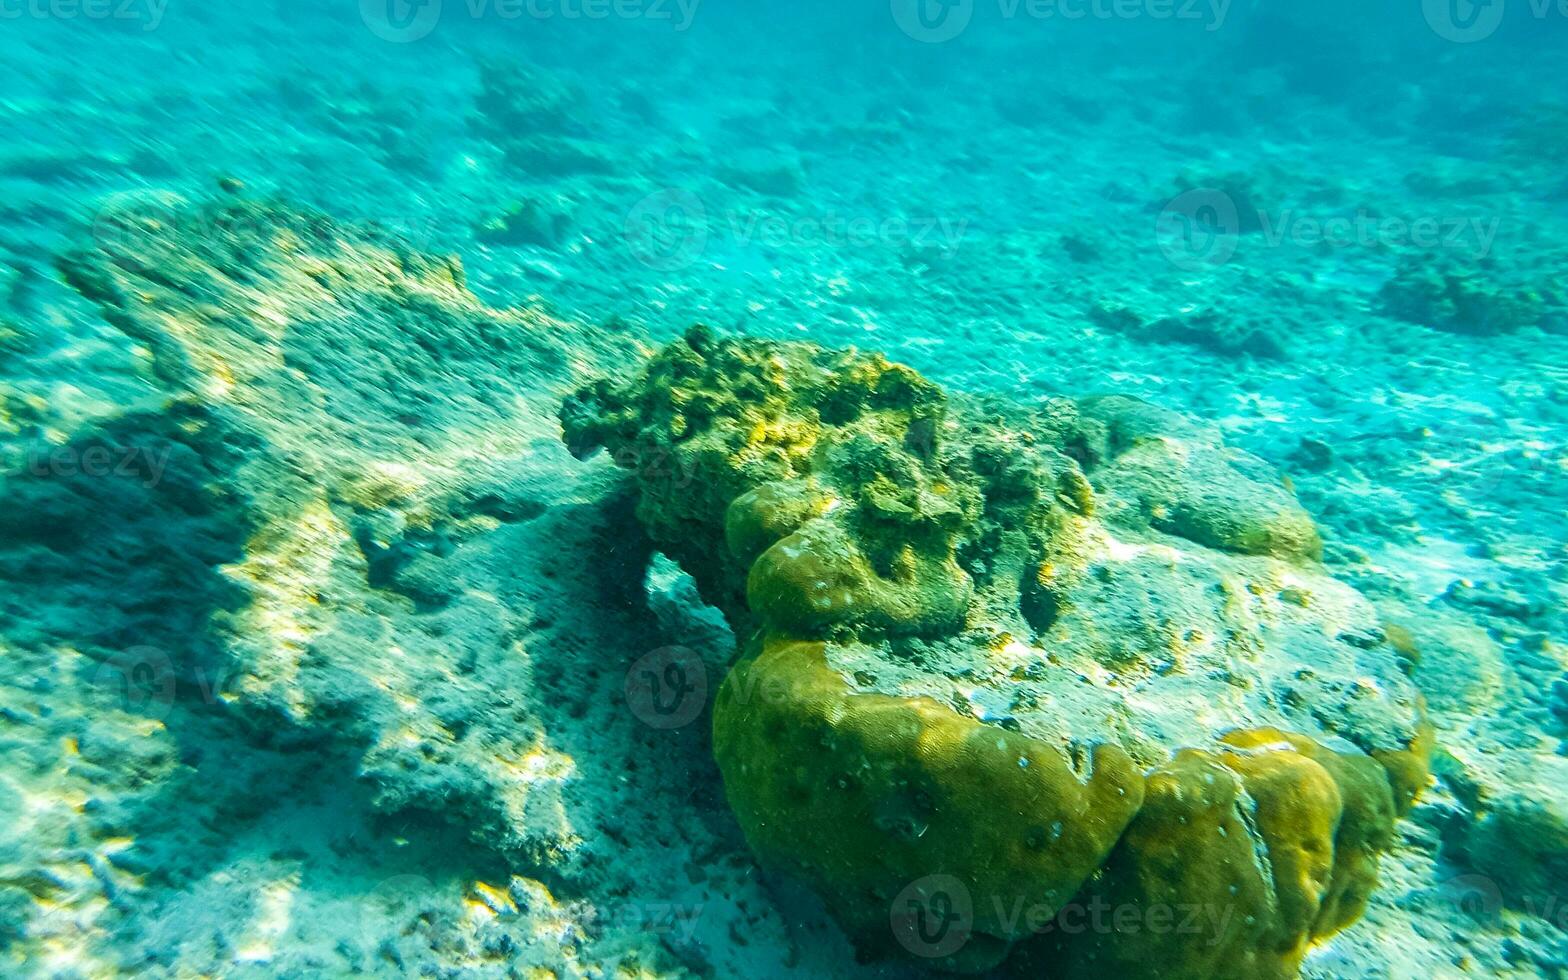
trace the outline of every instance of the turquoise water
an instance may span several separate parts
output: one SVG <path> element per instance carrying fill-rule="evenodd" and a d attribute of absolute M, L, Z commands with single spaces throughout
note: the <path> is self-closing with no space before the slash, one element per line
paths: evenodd
<path fill-rule="evenodd" d="M 1389 832 L 1367 911 L 1345 930 L 1306 938 L 1283 974 L 1319 977 L 1561 977 L 1568 968 L 1568 303 L 1568 7 L 1542 0 L 1319 0 L 917 0 L 769 5 L 717 0 L 0 0 L 0 973 L 9 976 L 919 977 L 957 966 L 1031 978 L 1068 968 L 980 915 L 955 951 L 899 937 L 900 884 L 938 874 L 984 906 L 975 864 L 936 859 L 844 893 L 798 866 L 829 847 L 803 830 L 798 855 L 769 854 L 747 816 L 712 720 L 715 696 L 756 629 L 721 516 L 756 473 L 660 443 L 575 459 L 561 442 L 561 403 L 596 378 L 634 384 L 649 356 L 700 322 L 721 336 L 880 352 L 945 390 L 953 405 L 1082 414 L 1085 433 L 1169 448 L 1138 480 L 1052 428 L 986 409 L 1006 455 L 1056 439 L 1098 497 L 1095 568 L 1165 555 L 1161 570 L 1104 586 L 1053 634 L 1029 607 L 1027 575 L 996 600 L 994 542 L 1019 529 L 994 513 L 947 535 L 979 593 L 960 632 L 885 636 L 859 621 L 815 635 L 898 698 L 929 697 L 983 727 L 1061 745 L 1126 744 L 1143 771 L 1228 729 L 1277 724 L 1360 754 L 1420 695 L 1437 745 L 1420 798 Z M 1213 621 L 1257 644 L 1201 671 L 1138 643 L 1205 645 L 1176 626 L 1216 594 L 1259 597 L 1260 609 Z M 1031 721 L 1019 691 L 1087 718 L 1060 660 L 1092 634 L 1117 723 Z M 1315 522 L 1322 556 L 1235 545 L 1224 530 L 1277 497 Z M 1158 423 L 1096 416 L 1108 393 L 1168 409 Z M 1268 597 L 1321 590 L 1298 634 Z M 1109 964 L 1138 930 L 1107 920 L 1089 927 Z M 835 441 L 762 425 L 748 446 Z M 1045 896 L 1022 896 L 1060 931 L 1074 902 Z M 1172 972 L 1193 944 L 1178 932 L 1152 947 Z M 1273 976 L 1218 959 L 1183 976 Z M 1003 654 L 1052 664 L 1044 677 L 994 668 Z M 1275 663 L 1331 679 L 1299 696 Z M 961 444 L 959 426 L 904 432 Z M 996 827 L 1021 805 L 997 794 Z"/>

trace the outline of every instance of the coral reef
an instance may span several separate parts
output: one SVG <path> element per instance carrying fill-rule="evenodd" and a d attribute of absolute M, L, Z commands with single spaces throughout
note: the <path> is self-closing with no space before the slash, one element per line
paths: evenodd
<path fill-rule="evenodd" d="M 1554 614 L 1524 591 L 1477 583 L 1464 591 L 1465 603 L 1454 602 L 1461 590 L 1451 588 L 1446 603 L 1402 615 L 1415 663 L 1414 678 L 1428 692 L 1433 721 L 1452 737 L 1446 740 L 1435 767 L 1455 798 L 1441 820 L 1444 859 L 1486 883 L 1490 915 L 1507 908 L 1557 922 L 1563 910 L 1559 898 L 1568 887 L 1568 760 L 1560 740 L 1565 682 L 1562 650 L 1546 640 Z"/>
<path fill-rule="evenodd" d="M 752 335 L 877 350 L 951 392 L 992 392 L 1033 406 L 1045 393 L 1117 391 L 1181 410 L 1280 470 L 1322 532 L 1323 566 L 1302 558 L 1277 582 L 1259 571 L 1276 561 L 1191 543 L 1155 500 L 1110 486 L 1102 460 L 1069 451 L 1095 490 L 1097 537 L 1071 590 L 1019 576 L 1017 647 L 901 633 L 864 644 L 788 639 L 744 681 L 816 678 L 834 706 L 840 680 L 901 706 L 924 698 L 1010 736 L 1102 740 L 1134 755 L 1150 821 L 1193 770 L 1240 781 L 1215 733 L 1271 729 L 1343 749 L 1309 713 L 1337 722 L 1363 674 L 1331 663 L 1329 689 L 1280 670 L 1344 646 L 1273 626 L 1288 615 L 1400 659 L 1439 729 L 1435 779 L 1377 862 L 1380 881 L 1357 925 L 1308 948 L 1302 978 L 1497 977 L 1559 979 L 1567 973 L 1568 657 L 1568 207 L 1561 63 L 1568 17 L 1530 18 L 1525 3 L 1472 5 L 1484 43 L 1452 44 L 1415 4 L 1214 4 L 1158 22 L 975 15 L 959 40 L 914 44 L 883 5 L 627 4 L 599 21 L 552 4 L 400 4 L 423 39 L 376 29 L 380 4 L 170 4 L 162 22 L 95 17 L 105 4 L 34 4 L 0 30 L 8 76 L 0 113 L 0 768 L 0 973 L 7 977 L 354 975 L 891 979 L 925 972 L 858 958 L 803 886 L 760 870 L 725 799 L 702 696 L 652 727 L 638 719 L 631 676 L 675 685 L 650 648 L 684 645 L 702 661 L 709 696 L 743 650 L 678 565 L 650 548 L 611 458 L 576 463 L 558 438 L 561 388 L 637 372 L 636 334 L 661 345 L 698 320 Z M 91 268 L 178 235 L 201 260 L 119 277 L 137 307 L 134 339 L 63 281 L 54 257 L 90 236 L 107 247 L 74 262 Z M 174 385 L 159 377 L 186 351 L 243 339 L 282 335 L 283 367 L 226 381 L 221 364 Z M 382 221 L 406 241 L 276 208 L 188 207 L 221 179 L 361 222 Z M 974 588 L 966 624 L 1017 619 L 980 570 L 963 524 L 958 562 Z M 1376 606 L 1299 610 L 1301 567 L 1342 581 Z M 449 265 L 411 250 L 461 253 L 468 290 L 424 290 L 406 270 Z M 706 492 L 687 460 L 649 455 L 638 466 L 680 495 Z M 1162 877 L 1115 858 L 1099 866 L 1119 896 L 1155 892 Z M 1070 954 L 1045 936 L 1011 954 L 1036 980 Z M 1087 884 L 1055 920 L 1039 908 L 1041 927 L 1082 928 L 1097 899 Z M 906 940 L 853 895 L 841 902 L 896 953 Z M 1090 719 L 1080 672 L 1128 696 Z M 1393 274 L 1419 286 L 1410 321 L 1380 292 Z M 1541 317 L 1501 333 L 1512 299 L 1535 293 Z M 1132 929 L 1185 928 L 1132 914 L 1125 949 L 1165 949 Z M 413 490 L 365 504 L 352 487 L 392 479 Z M 1244 931 L 1200 915 L 1193 945 Z M 1075 952 L 1118 972 L 1118 952 L 1079 940 Z M 1181 451 L 1220 440 L 1151 425 Z M 1482 315 L 1455 321 L 1447 276 Z M 920 883 L 934 924 L 949 880 Z M 694 914 L 653 929 L 657 904 Z M 473 397 L 493 363 L 498 398 Z M 1257 467 L 1254 482 L 1274 493 L 1283 476 Z M 1235 614 L 1211 615 L 1226 582 Z M 952 956 L 981 960 L 978 934 Z M 558 316 L 507 315 L 517 301 Z M 985 887 L 1014 887 L 1001 865 Z"/>
<path fill-rule="evenodd" d="M 700 326 L 656 355 L 637 379 L 589 384 L 562 406 L 565 441 L 579 458 L 601 447 L 637 476 L 639 516 L 654 544 L 679 562 L 740 636 L 744 654 L 717 694 L 713 741 L 731 805 L 761 861 L 809 881 L 865 951 L 909 950 L 953 970 L 989 969 L 1025 943 L 1019 958 L 1086 977 L 1112 964 L 1135 975 L 1292 977 L 1311 941 L 1336 933 L 1361 915 L 1395 823 L 1426 783 L 1430 736 L 1421 702 L 1367 602 L 1316 565 L 1322 543 L 1311 520 L 1259 461 L 1225 448 L 1211 430 L 1133 399 L 1113 396 L 1030 407 L 948 394 L 910 369 L 870 354 L 756 340 L 722 340 Z M 1123 936 L 1033 934 L 1074 901 L 1145 909 L 1178 902 L 1231 913 L 1212 943 L 1165 931 Z M 888 924 L 894 896 L 931 875 L 952 876 L 968 896 L 969 920 L 953 948 L 917 951 Z M 692 474 L 690 485 L 674 486 L 669 471 Z"/>
<path fill-rule="evenodd" d="M 588 104 L 583 92 L 540 67 L 508 60 L 480 62 L 480 88 L 472 121 L 473 129 L 500 149 L 507 165 L 530 177 L 555 177 L 612 172 L 620 163 L 612 150 L 595 140 L 587 124 Z"/>
<path fill-rule="evenodd" d="M 1548 896 L 1562 895 L 1568 888 L 1568 811 L 1558 792 L 1544 799 L 1514 793 L 1491 802 L 1473 828 L 1467 829 L 1463 850 L 1470 863 L 1497 882 L 1507 901 L 1519 908 L 1541 910 Z"/>
<path fill-rule="evenodd" d="M 0 568 L 9 583 L 0 604 L 0 712 L 7 718 L 0 746 L 0 972 L 106 976 L 160 967 L 182 974 L 248 968 L 305 973 L 495 971 L 680 976 L 705 967 L 691 937 L 648 926 L 638 910 L 681 897 L 710 911 L 693 929 L 731 929 L 722 910 L 732 874 L 717 867 L 695 882 L 684 869 L 725 846 L 690 799 L 679 752 L 652 766 L 651 730 L 624 709 L 622 653 L 629 663 L 661 634 L 643 599 L 646 544 L 617 495 L 613 467 L 580 468 L 560 445 L 552 410 L 570 387 L 631 355 L 632 339 L 527 310 L 490 308 L 467 290 L 457 261 L 419 254 L 396 238 L 281 205 L 229 198 L 118 214 L 116 234 L 61 259 L 61 273 L 129 351 L 135 373 L 114 402 L 35 396 L 29 361 L 11 360 L 0 384 L 8 408 Z M 668 841 L 629 860 L 614 856 L 625 839 Z M 170 947 L 164 915 L 189 923 Z"/>
<path fill-rule="evenodd" d="M 1288 349 L 1280 337 L 1278 327 L 1270 322 L 1241 320 L 1217 310 L 1197 310 L 1190 313 L 1162 316 L 1146 321 L 1136 312 L 1124 307 L 1099 308 L 1090 311 L 1097 324 L 1142 340 L 1158 343 L 1179 343 L 1231 357 L 1246 355 L 1274 359 L 1288 357 Z"/>
<path fill-rule="evenodd" d="M 573 226 L 572 201 L 559 197 L 529 197 L 509 203 L 498 213 L 481 223 L 474 231 L 478 239 L 495 244 L 558 247 L 567 239 Z"/>
<path fill-rule="evenodd" d="M 1409 322 L 1455 332 L 1482 335 L 1496 335 L 1535 326 L 1546 327 L 1549 318 L 1559 316 L 1564 302 L 1548 270 L 1535 271 L 1489 257 L 1477 263 L 1462 263 L 1448 256 L 1407 254 L 1379 295 L 1388 314 Z"/>

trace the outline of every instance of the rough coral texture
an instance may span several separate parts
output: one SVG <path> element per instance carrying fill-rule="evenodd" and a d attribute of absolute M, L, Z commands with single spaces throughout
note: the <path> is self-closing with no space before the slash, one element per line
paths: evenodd
<path fill-rule="evenodd" d="M 625 666 L 658 632 L 642 598 L 646 548 L 610 466 L 579 467 L 560 444 L 553 414 L 560 398 L 593 374 L 630 356 L 630 339 L 521 308 L 492 308 L 467 290 L 457 261 L 420 254 L 394 237 L 273 203 L 229 199 L 121 212 L 98 242 L 61 261 L 78 306 L 129 364 L 115 400 L 74 398 L 7 361 L 0 385 L 7 411 L 0 444 L 6 467 L 0 521 L 0 716 L 0 973 L 208 975 L 236 969 L 295 974 L 690 976 L 680 957 L 732 928 L 722 911 L 693 924 L 691 940 L 638 912 L 660 902 L 724 909 L 727 871 L 693 881 L 686 870 L 722 846 L 694 802 L 678 767 L 701 754 L 653 749 L 649 730 L 620 706 Z M 176 952 L 168 944 L 169 921 L 185 922 Z M 783 930 L 749 913 L 746 927 Z"/>
<path fill-rule="evenodd" d="M 1559 332 L 1564 300 L 1554 270 L 1562 256 L 1515 256 L 1504 259 L 1489 257 L 1466 265 L 1444 256 L 1412 255 L 1404 258 L 1379 295 L 1388 314 L 1400 319 L 1449 331 L 1490 336 L 1533 327 Z"/>
<path fill-rule="evenodd" d="M 1375 884 L 1377 856 L 1391 845 L 1395 820 L 1425 784 L 1429 740 L 1421 703 L 1367 602 L 1316 564 L 1321 545 L 1312 521 L 1257 460 L 1228 450 L 1206 428 L 1126 397 L 1056 400 L 1034 407 L 954 396 L 882 356 L 790 343 L 719 339 L 700 326 L 653 358 L 639 378 L 584 387 L 561 410 L 567 444 L 581 458 L 602 447 L 638 477 L 639 515 L 655 544 L 683 565 L 740 636 L 744 653 L 716 696 L 714 744 L 730 803 L 760 860 L 809 881 L 866 952 L 910 951 L 945 969 L 982 970 L 1002 963 L 1064 975 L 1292 977 L 1310 944 L 1355 922 Z M 955 879 L 966 900 L 961 941 L 933 948 L 900 935 L 896 906 L 933 874 Z M 1052 918 L 1081 902 L 1142 910 L 1195 906 L 1209 912 L 1210 930 L 1052 930 Z"/>

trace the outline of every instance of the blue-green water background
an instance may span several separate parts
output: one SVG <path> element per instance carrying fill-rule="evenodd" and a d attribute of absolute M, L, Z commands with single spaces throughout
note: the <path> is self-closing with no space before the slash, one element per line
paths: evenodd
<path fill-rule="evenodd" d="M 1568 9 L 1538 0 L 1350 2 L 918 2 L 664 3 L 294 0 L 272 3 L 0 0 L 0 285 L 5 315 L 48 337 L 48 357 L 3 356 L 7 385 L 112 401 L 137 388 L 137 358 L 102 345 L 103 318 L 59 281 L 55 253 L 117 234 L 117 215 L 234 190 L 389 227 L 423 251 L 460 255 L 472 290 L 491 304 L 523 303 L 593 324 L 622 321 L 663 340 L 699 320 L 732 332 L 883 349 L 951 388 L 1023 398 L 1122 390 L 1216 422 L 1231 442 L 1278 466 L 1325 529 L 1329 570 L 1378 599 L 1445 609 L 1493 643 L 1510 670 L 1504 722 L 1479 724 L 1463 737 L 1490 752 L 1561 738 L 1568 555 L 1568 80 Z M 171 972 L 229 963 L 223 946 L 177 954 L 199 913 L 175 900 L 125 908 L 120 930 L 93 940 Z M 1477 302 L 1460 310 L 1402 302 L 1396 286 L 1427 269 Z M 1560 976 L 1561 934 L 1543 926 L 1518 970 Z M 533 125 L 574 147 L 565 159 L 527 149 Z M 328 976 L 344 966 L 314 953 L 295 962 Z M 1323 975 L 1357 975 L 1331 960 Z"/>

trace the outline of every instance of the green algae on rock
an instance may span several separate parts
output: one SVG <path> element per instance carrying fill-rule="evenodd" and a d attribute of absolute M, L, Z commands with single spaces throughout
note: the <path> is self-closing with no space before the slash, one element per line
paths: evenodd
<path fill-rule="evenodd" d="M 637 477 L 640 517 L 655 544 L 681 563 L 732 624 L 745 652 L 716 697 L 713 740 L 731 806 L 761 861 L 810 882 L 866 952 L 897 951 L 888 908 L 906 886 L 931 875 L 953 876 L 974 905 L 965 942 L 935 958 L 946 969 L 985 970 L 1009 959 L 1085 977 L 1109 965 L 1185 975 L 1293 976 L 1309 944 L 1354 922 L 1365 905 L 1396 818 L 1424 782 L 1429 741 L 1422 704 L 1366 600 L 1322 572 L 1314 524 L 1257 460 L 1225 449 L 1208 429 L 1130 399 L 1054 400 L 1036 408 L 953 395 L 878 355 L 759 340 L 722 340 L 696 327 L 629 381 L 589 384 L 562 406 L 565 441 L 580 458 L 603 446 Z M 1176 901 L 1230 909 L 1237 923 L 1210 949 L 1176 934 L 1030 938 L 1040 919 L 1006 914 L 1023 906 L 1051 915 L 1089 899 L 1144 905 Z M 678 488 L 662 474 L 671 468 L 693 478 Z"/>

